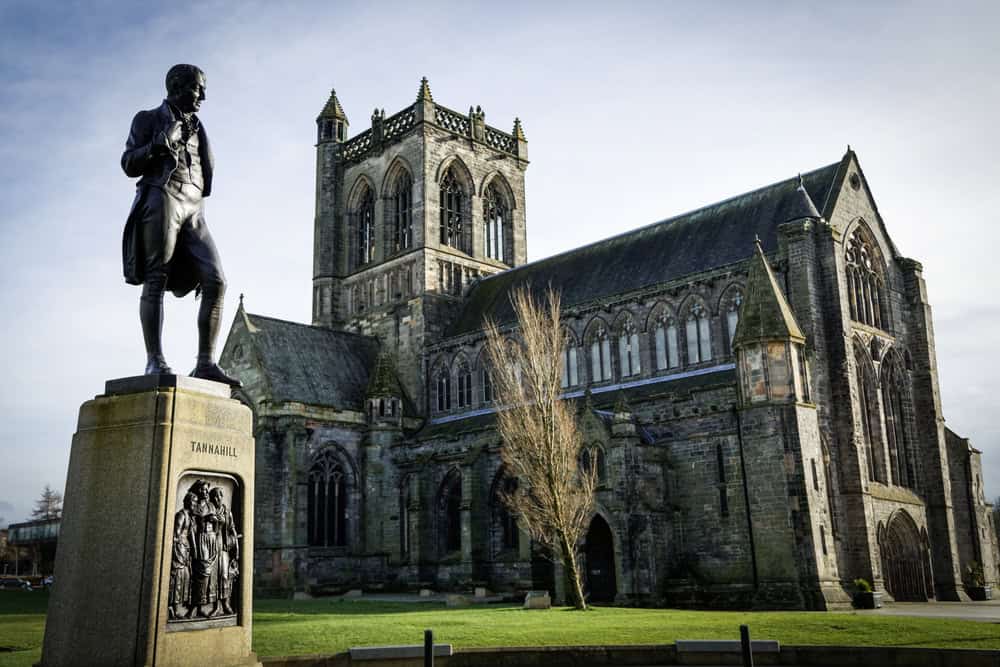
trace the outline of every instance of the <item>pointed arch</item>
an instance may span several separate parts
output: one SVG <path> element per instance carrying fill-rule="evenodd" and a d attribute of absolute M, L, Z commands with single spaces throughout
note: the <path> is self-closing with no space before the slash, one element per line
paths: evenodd
<path fill-rule="evenodd" d="M 490 540 L 491 554 L 495 557 L 504 552 L 517 551 L 520 545 L 520 530 L 517 520 L 517 516 L 508 508 L 503 499 L 504 494 L 512 494 L 518 489 L 518 482 L 516 478 L 509 475 L 505 467 L 501 465 L 497 470 L 493 477 L 489 492 L 490 506 Z"/>
<path fill-rule="evenodd" d="M 436 508 L 439 554 L 443 556 L 450 553 L 460 551 L 462 547 L 461 531 L 461 514 L 463 502 L 462 493 L 462 471 L 455 465 L 444 476 L 438 490 Z"/>
<path fill-rule="evenodd" d="M 884 483 L 889 482 L 886 473 L 884 450 L 881 434 L 882 433 L 877 378 L 874 365 L 863 341 L 854 338 L 854 350 L 859 410 L 861 418 L 861 432 L 869 473 L 869 480 Z"/>
<path fill-rule="evenodd" d="M 925 585 L 929 574 L 929 561 L 922 543 L 920 529 L 910 514 L 904 509 L 897 509 L 888 517 L 879 545 L 883 576 L 887 590 L 898 601 L 908 600 L 919 601 L 926 601 L 932 594 Z"/>
<path fill-rule="evenodd" d="M 612 380 L 611 348 L 610 344 L 611 330 L 604 318 L 599 315 L 595 315 L 585 328 L 584 343 L 588 351 L 589 358 L 590 378 L 591 382 L 602 382 Z"/>
<path fill-rule="evenodd" d="M 384 253 L 386 257 L 412 247 L 414 240 L 413 209 L 414 203 L 414 171 L 402 155 L 397 155 L 390 163 L 382 182 L 381 197 L 384 203 L 383 227 Z"/>
<path fill-rule="evenodd" d="M 440 355 L 436 361 L 430 367 L 432 370 L 430 376 L 432 387 L 433 405 L 437 412 L 445 412 L 451 409 L 452 405 L 452 389 L 451 367 L 447 359 L 444 355 Z"/>
<path fill-rule="evenodd" d="M 481 179 L 478 194 L 481 198 L 485 193 L 488 185 L 495 185 L 502 190 L 502 192 L 508 200 L 511 209 L 517 209 L 517 200 L 514 191 L 506 177 L 499 170 L 493 170 Z"/>
<path fill-rule="evenodd" d="M 717 308 L 722 326 L 724 347 L 727 354 L 732 354 L 732 344 L 739 318 L 742 303 L 745 297 L 745 288 L 742 283 L 733 281 L 723 290 L 718 301 Z"/>
<path fill-rule="evenodd" d="M 513 264 L 513 211 L 515 207 L 513 192 L 506 180 L 499 172 L 495 172 L 484 180 L 480 194 L 482 202 L 483 252 L 485 257 L 508 264 Z"/>
<path fill-rule="evenodd" d="M 696 364 L 710 361 L 713 357 L 713 351 L 710 318 L 711 314 L 707 303 L 699 294 L 690 294 L 684 301 L 679 311 L 684 341 L 681 348 L 685 350 L 687 364 Z"/>
<path fill-rule="evenodd" d="M 458 156 L 452 156 L 443 160 L 439 170 L 438 184 L 439 230 L 439 240 L 442 245 L 449 246 L 471 255 L 473 251 L 472 246 L 472 217 L 471 196 L 475 189 L 470 170 Z"/>
<path fill-rule="evenodd" d="M 356 504 L 357 486 L 356 470 L 352 458 L 337 444 L 329 444 L 316 451 L 311 458 L 307 473 L 307 533 L 309 545 L 323 547 L 346 547 L 349 543 L 351 509 Z"/>
<path fill-rule="evenodd" d="M 909 382 L 905 370 L 905 361 L 895 348 L 891 347 L 884 356 L 880 369 L 880 381 L 887 439 L 889 452 L 890 478 L 894 484 L 914 489 L 917 476 L 913 437 L 907 408 L 910 404 L 908 386 Z"/>
<path fill-rule="evenodd" d="M 884 254 L 881 246 L 868 223 L 862 218 L 858 218 L 849 226 L 844 238 L 845 273 L 848 296 L 848 303 L 851 319 L 879 329 L 890 330 L 890 311 L 888 299 L 888 272 Z"/>
<path fill-rule="evenodd" d="M 563 340 L 563 345 L 561 355 L 561 387 L 566 388 L 575 386 L 580 383 L 579 360 L 579 350 L 580 346 L 579 339 L 574 331 L 568 325 L 563 324 L 561 328 Z"/>
<path fill-rule="evenodd" d="M 349 265 L 352 270 L 375 261 L 376 238 L 375 207 L 375 187 L 371 179 L 366 174 L 361 174 L 352 186 L 348 198 L 347 216 L 348 222 L 349 256 Z"/>
<path fill-rule="evenodd" d="M 678 319 L 672 306 L 664 301 L 658 301 L 650 311 L 646 321 L 646 328 L 649 338 L 649 344 L 652 351 L 651 360 L 656 371 L 663 371 L 680 366 L 679 327 Z"/>
<path fill-rule="evenodd" d="M 456 377 L 456 389 L 454 397 L 454 403 L 457 408 L 469 408 L 472 404 L 473 397 L 472 386 L 472 368 L 467 355 L 464 351 L 459 351 L 456 355 L 452 365 L 455 379 Z"/>
<path fill-rule="evenodd" d="M 641 360 L 639 342 L 639 331 L 636 325 L 637 319 L 630 310 L 623 308 L 615 320 L 614 331 L 617 342 L 619 366 L 619 371 L 622 378 L 637 376 L 641 373 Z"/>
<path fill-rule="evenodd" d="M 486 405 L 491 404 L 494 399 L 493 382 L 489 357 L 485 344 L 477 355 L 475 365 L 476 375 L 479 387 L 478 396 L 481 404 Z"/>

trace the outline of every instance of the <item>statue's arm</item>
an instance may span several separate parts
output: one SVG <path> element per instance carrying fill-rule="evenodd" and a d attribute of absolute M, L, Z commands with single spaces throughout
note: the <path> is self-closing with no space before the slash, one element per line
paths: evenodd
<path fill-rule="evenodd" d="M 146 171 L 151 161 L 157 158 L 165 147 L 162 143 L 156 143 L 154 136 L 154 128 L 148 112 L 140 111 L 134 118 L 121 160 L 122 170 L 130 177 L 141 177 Z"/>

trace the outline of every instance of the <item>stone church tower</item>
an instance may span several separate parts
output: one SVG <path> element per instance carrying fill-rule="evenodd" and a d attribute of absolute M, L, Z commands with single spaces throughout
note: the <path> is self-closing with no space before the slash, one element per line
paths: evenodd
<path fill-rule="evenodd" d="M 426 344 L 438 340 L 469 287 L 480 278 L 526 262 L 524 175 L 527 165 L 527 142 L 517 119 L 510 135 L 487 125 L 485 114 L 478 106 L 464 115 L 435 103 L 425 77 L 413 105 L 387 118 L 384 110 L 374 109 L 369 129 L 347 140 L 348 120 L 334 90 L 317 119 L 316 198 L 312 324 L 374 336 L 393 357 L 406 392 L 423 413 L 425 397 L 421 360 Z"/>

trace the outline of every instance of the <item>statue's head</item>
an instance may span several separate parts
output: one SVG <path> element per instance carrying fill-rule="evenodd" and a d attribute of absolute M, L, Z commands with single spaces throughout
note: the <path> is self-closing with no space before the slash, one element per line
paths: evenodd
<path fill-rule="evenodd" d="M 177 64 L 170 68 L 165 79 L 168 100 L 183 112 L 189 113 L 198 111 L 202 102 L 205 98 L 206 80 L 204 72 L 196 66 L 188 64 Z"/>
<path fill-rule="evenodd" d="M 224 490 L 220 487 L 213 487 L 210 492 L 210 499 L 216 504 L 221 504 L 224 499 Z"/>

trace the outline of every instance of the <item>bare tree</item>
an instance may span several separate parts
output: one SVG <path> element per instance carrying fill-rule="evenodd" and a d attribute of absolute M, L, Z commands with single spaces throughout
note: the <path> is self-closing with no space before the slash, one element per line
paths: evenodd
<path fill-rule="evenodd" d="M 500 406 L 497 412 L 497 428 L 501 437 L 501 458 L 507 474 L 519 482 L 514 490 L 500 495 L 503 503 L 517 516 L 534 539 L 547 548 L 552 557 L 561 559 L 571 585 L 570 596 L 576 609 L 586 609 L 578 560 L 578 549 L 593 508 L 596 482 L 596 466 L 585 468 L 580 466 L 581 440 L 574 407 L 561 399 L 561 364 L 564 341 L 560 320 L 560 295 L 549 288 L 546 306 L 536 302 L 527 288 L 518 288 L 511 299 L 518 322 L 518 340 L 505 338 L 493 321 L 486 322 L 486 346 L 496 400 Z"/>
<path fill-rule="evenodd" d="M 54 490 L 46 483 L 41 497 L 35 502 L 35 508 L 32 512 L 32 518 L 41 520 L 56 519 L 61 518 L 62 510 L 62 494 Z"/>

